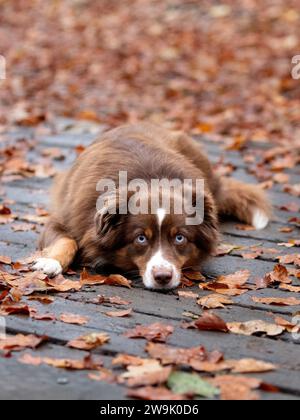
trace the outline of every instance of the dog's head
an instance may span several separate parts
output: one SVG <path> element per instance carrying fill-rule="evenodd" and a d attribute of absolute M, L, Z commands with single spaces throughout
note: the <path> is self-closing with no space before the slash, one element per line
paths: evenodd
<path fill-rule="evenodd" d="M 180 215 L 176 208 L 177 201 L 181 198 L 173 194 L 170 201 L 172 205 L 167 209 L 162 206 L 157 207 L 155 211 L 150 214 L 141 213 L 135 214 L 124 211 L 124 204 L 128 205 L 128 197 L 125 204 L 119 196 L 116 212 L 110 211 L 111 203 L 97 212 L 95 220 L 97 232 L 101 249 L 105 254 L 109 262 L 122 270 L 125 274 L 135 273 L 141 276 L 146 287 L 152 289 L 171 289 L 177 287 L 180 283 L 182 270 L 186 268 L 198 268 L 202 261 L 214 252 L 218 241 L 218 228 L 217 213 L 213 198 L 210 193 L 206 192 L 203 197 L 204 215 L 201 223 L 193 224 L 186 223 L 189 216 L 183 211 Z M 151 196 L 146 197 L 144 204 L 151 202 Z M 143 204 L 139 208 L 146 208 Z"/>

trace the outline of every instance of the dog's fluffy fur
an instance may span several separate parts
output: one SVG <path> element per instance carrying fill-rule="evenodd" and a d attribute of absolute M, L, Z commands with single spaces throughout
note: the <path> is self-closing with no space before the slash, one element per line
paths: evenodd
<path fill-rule="evenodd" d="M 183 134 L 174 134 L 151 124 L 144 123 L 118 128 L 106 133 L 83 153 L 68 172 L 57 177 L 52 196 L 52 211 L 50 220 L 41 238 L 40 245 L 44 256 L 36 262 L 35 268 L 53 276 L 67 269 L 77 255 L 79 260 L 84 264 L 97 265 L 108 263 L 121 269 L 126 273 L 137 272 L 142 276 L 146 286 L 152 288 L 169 288 L 179 285 L 181 269 L 196 267 L 207 257 L 213 254 L 218 243 L 219 230 L 218 223 L 219 216 L 230 216 L 262 230 L 268 223 L 271 212 L 270 204 L 259 187 L 242 183 L 233 179 L 216 176 L 209 161 L 196 141 Z M 118 181 L 119 171 L 128 171 L 128 181 L 135 179 L 142 179 L 149 183 L 153 179 L 205 179 L 204 206 L 205 213 L 204 222 L 198 226 L 184 226 L 184 216 L 172 214 L 164 215 L 160 221 L 156 215 L 112 215 L 96 210 L 96 203 L 99 196 L 96 186 L 100 179 L 110 179 Z M 174 244 L 174 238 L 179 234 L 185 238 L 184 244 Z M 135 238 L 140 235 L 146 235 L 146 244 L 137 243 Z"/>

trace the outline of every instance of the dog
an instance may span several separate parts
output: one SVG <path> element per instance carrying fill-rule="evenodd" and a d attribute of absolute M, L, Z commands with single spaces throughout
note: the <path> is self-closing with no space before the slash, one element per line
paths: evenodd
<path fill-rule="evenodd" d="M 183 269 L 198 270 L 208 257 L 214 255 L 219 241 L 219 220 L 225 215 L 254 226 L 257 230 L 263 229 L 268 225 L 271 215 L 271 206 L 263 191 L 258 186 L 246 184 L 230 178 L 217 176 L 211 164 L 197 141 L 182 133 L 174 133 L 149 123 L 139 123 L 120 127 L 105 133 L 82 153 L 69 171 L 57 176 L 52 194 L 52 206 L 51 215 L 40 240 L 41 257 L 35 261 L 33 268 L 42 271 L 50 277 L 58 275 L 66 271 L 75 258 L 83 264 L 91 266 L 96 269 L 108 263 L 128 275 L 139 275 L 147 289 L 174 289 L 180 284 Z M 128 182 L 138 179 L 148 185 L 152 179 L 182 180 L 203 180 L 202 202 L 203 212 L 202 222 L 198 224 L 187 224 L 188 215 L 184 210 L 181 214 L 174 209 L 180 200 L 186 200 L 179 192 L 171 191 L 169 209 L 160 204 L 156 207 L 154 212 L 143 212 L 132 214 L 121 211 L 122 207 L 127 204 L 133 193 L 124 192 L 118 184 L 120 172 L 127 174 Z M 104 178 L 115 182 L 116 188 L 107 195 L 96 186 Z M 150 194 L 140 197 L 140 201 L 144 206 L 154 198 Z M 195 205 L 195 187 L 190 184 L 188 188 Z M 106 198 L 99 207 L 99 193 L 103 193 Z M 164 193 L 163 189 L 159 191 L 159 204 Z M 111 213 L 110 208 L 115 206 L 115 211 Z"/>

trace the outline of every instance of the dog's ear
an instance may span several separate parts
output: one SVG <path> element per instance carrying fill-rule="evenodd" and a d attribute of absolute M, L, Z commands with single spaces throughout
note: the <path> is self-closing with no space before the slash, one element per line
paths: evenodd
<path fill-rule="evenodd" d="M 218 214 L 217 210 L 216 205 L 213 198 L 209 192 L 204 192 L 204 204 L 203 221 L 197 227 L 197 246 L 209 255 L 214 254 L 217 248 L 220 239 L 219 228 Z"/>
<path fill-rule="evenodd" d="M 101 203 L 101 205 L 97 204 L 98 209 L 96 213 L 95 218 L 96 231 L 99 236 L 104 236 L 121 226 L 126 216 L 127 211 L 127 200 L 123 200 L 121 192 L 115 191 L 106 196 Z"/>

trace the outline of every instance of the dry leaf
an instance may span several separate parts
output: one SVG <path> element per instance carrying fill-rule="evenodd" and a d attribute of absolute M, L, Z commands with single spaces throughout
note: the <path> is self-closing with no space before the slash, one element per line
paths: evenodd
<path fill-rule="evenodd" d="M 132 310 L 131 308 L 129 309 L 117 311 L 113 311 L 105 312 L 105 315 L 112 317 L 127 317 L 131 315 L 132 314 Z"/>
<path fill-rule="evenodd" d="M 10 257 L 4 256 L 0 256 L 0 264 L 11 265 L 12 263 L 12 261 Z"/>
<path fill-rule="evenodd" d="M 89 317 L 78 315 L 69 313 L 65 313 L 60 315 L 59 320 L 65 323 L 72 324 L 80 325 L 84 325 L 88 323 L 89 319 Z"/>
<path fill-rule="evenodd" d="M 188 298 L 194 299 L 198 297 L 198 294 L 190 291 L 184 291 L 180 290 L 177 292 L 179 297 Z"/>
<path fill-rule="evenodd" d="M 72 290 L 76 290 L 76 291 L 80 290 L 82 286 L 79 282 L 70 280 L 65 278 L 63 275 L 59 275 L 55 277 L 50 279 L 46 278 L 46 283 L 54 289 L 55 291 L 60 292 L 67 292 Z"/>
<path fill-rule="evenodd" d="M 261 398 L 258 393 L 253 391 L 260 388 L 262 380 L 257 379 L 238 376 L 222 375 L 224 376 L 218 376 L 212 379 L 208 380 L 211 384 L 221 389 L 221 399 L 226 401 L 235 400 L 257 400 Z"/>
<path fill-rule="evenodd" d="M 28 335 L 18 334 L 14 336 L 9 336 L 6 338 L 0 339 L 0 350 L 7 351 L 20 351 L 26 348 L 36 349 L 41 343 L 47 340 L 47 338 L 45 337 L 38 337 L 34 335 Z"/>
<path fill-rule="evenodd" d="M 82 350 L 91 350 L 97 347 L 101 346 L 106 343 L 110 340 L 110 337 L 105 333 L 90 333 L 90 334 L 82 336 L 72 340 L 67 343 L 67 346 L 70 347 Z"/>
<path fill-rule="evenodd" d="M 208 311 L 204 312 L 196 321 L 194 321 L 191 323 L 184 326 L 186 328 L 194 328 L 198 329 L 202 331 L 215 331 L 228 332 L 228 328 L 225 322 L 219 317 L 213 313 Z"/>
<path fill-rule="evenodd" d="M 282 327 L 259 320 L 252 320 L 254 321 L 242 322 L 237 322 L 227 323 L 228 328 L 231 333 L 249 336 L 256 334 L 264 333 L 268 336 L 274 337 L 280 335 L 285 331 Z"/>
<path fill-rule="evenodd" d="M 258 303 L 268 305 L 287 306 L 295 306 L 300 305 L 300 300 L 293 297 L 289 298 L 274 298 L 272 297 L 268 298 L 264 298 L 252 297 L 252 300 L 256 303 Z"/>
<path fill-rule="evenodd" d="M 227 305 L 230 305 L 234 303 L 232 300 L 227 297 L 220 295 L 216 294 L 212 294 L 207 296 L 203 297 L 197 301 L 197 303 L 206 309 L 211 309 L 224 308 L 226 304 Z"/>
<path fill-rule="evenodd" d="M 165 342 L 169 335 L 171 335 L 174 331 L 174 327 L 170 325 L 167 325 L 159 323 L 155 323 L 147 326 L 140 325 L 129 331 L 124 334 L 127 338 L 144 338 L 149 341 L 160 342 Z"/>

